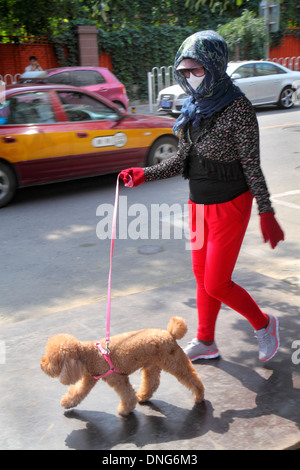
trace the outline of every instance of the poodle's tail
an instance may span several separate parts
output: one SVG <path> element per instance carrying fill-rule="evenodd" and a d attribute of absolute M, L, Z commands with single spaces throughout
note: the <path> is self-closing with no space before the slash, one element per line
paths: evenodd
<path fill-rule="evenodd" d="M 187 326 L 185 321 L 182 317 L 176 316 L 178 317 L 172 317 L 168 325 L 167 330 L 175 339 L 180 339 L 186 334 L 187 330 Z"/>

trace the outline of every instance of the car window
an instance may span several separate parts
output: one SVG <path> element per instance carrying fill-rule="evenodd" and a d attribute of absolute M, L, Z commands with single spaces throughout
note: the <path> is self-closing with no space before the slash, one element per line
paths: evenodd
<path fill-rule="evenodd" d="M 114 120 L 119 118 L 119 114 L 115 109 L 111 108 L 99 100 L 97 100 L 86 94 L 78 92 L 64 91 L 59 91 L 58 94 L 69 121 L 93 121 Z"/>
<path fill-rule="evenodd" d="M 71 83 L 70 73 L 68 72 L 63 72 L 59 73 L 55 73 L 55 74 L 48 77 L 47 78 L 47 82 L 50 83 L 63 84 L 67 85 L 66 84 L 70 85 Z"/>
<path fill-rule="evenodd" d="M 55 123 L 55 117 L 50 100 L 49 96 L 47 92 L 33 92 L 29 93 L 22 93 L 9 98 L 0 108 L 0 124 L 27 124 L 50 123 Z"/>
<path fill-rule="evenodd" d="M 78 86 L 78 87 L 94 85 L 105 83 L 106 81 L 102 74 L 96 71 L 90 70 L 76 70 L 71 72 L 71 82 L 73 86 Z"/>
<path fill-rule="evenodd" d="M 257 63 L 256 66 L 256 75 L 261 76 L 271 75 L 275 75 L 283 73 L 285 73 L 286 72 L 275 65 L 270 63 L 260 63 L 262 64 Z"/>
<path fill-rule="evenodd" d="M 254 75 L 254 65 L 252 64 L 246 64 L 237 68 L 233 73 L 237 73 L 237 74 L 241 75 L 241 78 L 246 78 L 253 77 Z"/>

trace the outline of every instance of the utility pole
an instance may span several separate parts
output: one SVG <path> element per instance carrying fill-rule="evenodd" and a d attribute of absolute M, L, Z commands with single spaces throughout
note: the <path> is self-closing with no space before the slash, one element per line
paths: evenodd
<path fill-rule="evenodd" d="M 269 59 L 270 37 L 270 32 L 277 32 L 279 28 L 280 12 L 280 8 L 278 0 L 261 0 L 259 5 L 260 17 L 264 17 L 265 31 L 266 35 L 264 47 L 264 51 L 265 59 Z"/>
<path fill-rule="evenodd" d="M 265 55 L 265 59 L 268 59 L 269 57 L 270 37 L 270 0 L 265 0 L 264 16 L 265 22 L 265 28 L 266 36 L 264 50 Z"/>

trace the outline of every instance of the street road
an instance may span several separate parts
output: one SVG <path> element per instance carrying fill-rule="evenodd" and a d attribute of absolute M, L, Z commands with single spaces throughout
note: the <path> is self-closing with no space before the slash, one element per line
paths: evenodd
<path fill-rule="evenodd" d="M 14 202 L 7 207 L 0 210 L 0 257 L 1 261 L 0 280 L 0 325 L 59 312 L 78 306 L 88 305 L 106 297 L 109 262 L 110 239 L 101 239 L 96 235 L 108 233 L 106 210 L 111 210 L 114 200 L 116 174 L 95 178 L 20 190 Z M 115 241 L 112 275 L 112 296 L 120 296 L 170 285 L 193 278 L 185 233 L 187 216 L 188 183 L 179 176 L 172 179 L 148 183 L 131 189 L 121 186 L 120 190 L 122 215 L 120 214 L 121 238 Z M 237 274 L 239 269 L 249 269 L 279 279 L 283 279 L 295 287 L 295 296 L 300 294 L 299 243 L 300 211 L 300 107 L 285 111 L 270 107 L 257 110 L 261 139 L 261 162 L 278 219 L 285 232 L 286 240 L 273 250 L 262 242 L 256 203 L 254 203 L 252 216 L 237 266 Z M 163 227 L 170 230 L 171 239 L 167 239 L 167 233 L 157 239 L 150 239 L 151 227 L 158 221 L 150 209 L 164 203 L 170 205 L 176 204 L 176 217 L 170 221 L 167 213 L 162 214 Z M 178 239 L 174 239 L 175 227 Z"/>

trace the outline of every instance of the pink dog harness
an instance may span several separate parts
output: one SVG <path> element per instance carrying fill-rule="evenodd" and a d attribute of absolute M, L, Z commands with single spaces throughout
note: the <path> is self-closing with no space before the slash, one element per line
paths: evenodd
<path fill-rule="evenodd" d="M 95 343 L 95 344 L 104 358 L 108 364 L 110 368 L 107 372 L 99 376 L 93 376 L 95 380 L 106 377 L 114 372 L 117 373 L 124 375 L 123 374 L 123 373 L 116 369 L 115 369 L 113 365 L 110 357 L 110 353 L 109 349 L 105 350 L 102 347 L 100 343 Z"/>

